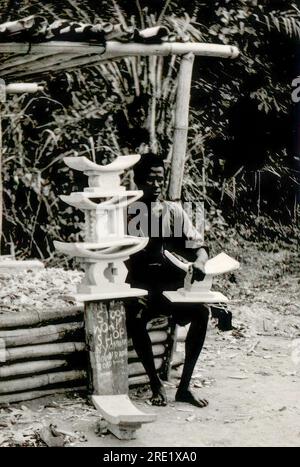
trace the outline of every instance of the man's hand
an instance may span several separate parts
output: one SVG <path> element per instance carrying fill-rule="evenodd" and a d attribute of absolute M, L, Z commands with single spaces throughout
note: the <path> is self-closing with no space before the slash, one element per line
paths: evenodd
<path fill-rule="evenodd" d="M 193 271 L 191 283 L 193 284 L 195 280 L 196 281 L 199 282 L 204 280 L 206 274 L 205 271 L 205 265 L 208 259 L 208 255 L 206 250 L 201 248 L 198 252 L 196 261 L 192 264 Z"/>

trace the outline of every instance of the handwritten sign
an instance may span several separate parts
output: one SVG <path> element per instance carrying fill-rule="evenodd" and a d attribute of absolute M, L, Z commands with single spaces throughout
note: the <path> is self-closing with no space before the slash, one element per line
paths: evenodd
<path fill-rule="evenodd" d="M 122 302 L 113 301 L 99 303 L 93 302 L 86 303 L 86 327 L 88 330 L 88 340 L 89 344 L 92 376 L 92 381 L 94 394 L 106 395 L 113 394 L 126 394 L 128 391 L 128 364 L 126 322 L 125 310 Z"/>

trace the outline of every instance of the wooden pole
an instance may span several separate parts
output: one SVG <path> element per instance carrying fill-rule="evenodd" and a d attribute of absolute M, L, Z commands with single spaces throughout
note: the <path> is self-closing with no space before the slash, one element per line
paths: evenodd
<path fill-rule="evenodd" d="M 47 396 L 61 394 L 71 392 L 77 392 L 86 391 L 86 386 L 80 386 L 78 387 L 71 387 L 61 388 L 49 389 L 39 390 L 17 393 L 2 395 L 0 397 L 0 404 L 7 404 L 19 402 L 23 402 L 29 400 L 31 400 Z"/>
<path fill-rule="evenodd" d="M 204 43 L 194 43 L 188 42 L 184 43 L 174 42 L 168 42 L 161 44 L 122 43 L 115 41 L 107 41 L 106 47 L 84 43 L 77 43 L 65 41 L 50 41 L 52 42 L 37 44 L 31 44 L 29 53 L 27 43 L 0 43 L 0 53 L 7 54 L 27 54 L 28 58 L 33 55 L 56 54 L 78 55 L 79 56 L 90 55 L 93 60 L 93 54 L 99 55 L 99 60 L 110 60 L 114 58 L 128 56 L 150 56 L 185 55 L 189 53 L 199 56 L 209 56 L 223 58 L 236 58 L 239 54 L 239 50 L 236 46 Z M 24 63 L 26 62 L 24 56 Z"/>
<path fill-rule="evenodd" d="M 86 348 L 84 342 L 63 342 L 59 343 L 36 345 L 29 345 L 20 347 L 10 348 L 6 349 L 5 358 L 5 362 L 11 362 L 21 360 L 25 360 L 30 361 L 34 359 L 41 358 L 49 358 L 55 356 L 71 356 L 77 357 L 79 352 L 80 353 L 84 352 Z"/>
<path fill-rule="evenodd" d="M 60 355 L 68 355 L 75 356 L 85 351 L 86 347 L 85 342 L 68 342 L 46 343 L 43 344 L 28 345 L 17 347 L 8 347 L 5 351 L 5 362 L 11 362 L 20 360 L 27 361 L 40 358 L 47 358 Z M 149 335 L 152 343 L 152 347 L 154 356 L 159 356 L 164 355 L 168 338 L 166 332 L 158 331 L 150 331 Z M 128 346 L 128 360 L 131 361 L 138 360 L 138 356 L 132 346 Z M 50 336 L 48 340 L 52 341 L 52 336 Z"/>
<path fill-rule="evenodd" d="M 3 152 L 2 143 L 3 145 L 2 136 L 2 108 L 5 106 L 3 105 L 6 101 L 6 84 L 4 80 L 0 78 L 0 254 L 1 256 L 2 234 L 2 230 L 3 208 L 3 183 L 2 178 Z"/>
<path fill-rule="evenodd" d="M 36 83 L 13 83 L 9 85 L 5 84 L 4 80 L 0 79 L 0 256 L 1 254 L 1 250 L 3 222 L 3 186 L 2 173 L 3 159 L 2 140 L 2 119 L 1 112 L 2 108 L 2 103 L 6 102 L 6 94 L 9 93 L 15 94 L 30 93 L 35 93 L 44 89 Z"/>
<path fill-rule="evenodd" d="M 173 201 L 178 201 L 181 197 L 182 185 L 184 173 L 184 167 L 187 147 L 187 143 L 189 119 L 189 109 L 191 90 L 191 85 L 194 61 L 195 55 L 190 53 L 182 58 L 179 72 L 177 96 L 175 120 L 175 127 L 173 147 L 173 151 L 169 192 L 169 198 Z"/>
<path fill-rule="evenodd" d="M 68 361 L 62 359 L 58 360 L 42 360 L 20 363 L 13 364 L 9 365 L 2 365 L 0 368 L 0 379 L 13 378 L 20 377 L 18 376 L 28 375 L 32 376 L 36 374 L 55 370 L 63 368 L 68 366 Z"/>
<path fill-rule="evenodd" d="M 14 380 L 0 381 L 0 394 L 4 394 L 6 393 L 10 394 L 14 392 L 22 392 L 33 389 L 40 388 L 57 384 L 67 383 L 75 381 L 84 381 L 86 378 L 86 372 L 79 370 L 75 370 L 73 371 L 57 372 L 38 375 L 34 375 L 34 376 L 15 379 Z"/>
<path fill-rule="evenodd" d="M 58 310 L 56 309 L 34 310 L 22 313 L 5 313 L 5 315 L 0 315 L 0 331 L 7 329 L 12 328 L 18 328 L 22 327 L 31 326 L 44 325 L 49 322 L 62 321 L 83 321 L 83 307 L 76 306 L 78 307 L 65 307 Z"/>
<path fill-rule="evenodd" d="M 165 352 L 165 347 L 163 342 L 162 344 L 158 344 L 152 345 L 152 350 L 154 358 L 155 357 L 159 356 L 163 356 Z M 128 353 L 128 359 L 129 363 L 132 361 L 138 361 L 139 359 L 139 358 L 135 350 L 129 350 Z"/>
<path fill-rule="evenodd" d="M 2 233 L 3 213 L 3 190 L 2 171 L 2 160 L 3 156 L 2 145 L 2 122 L 1 109 L 1 101 L 0 103 L 0 254 L 1 256 L 2 246 Z"/>
<path fill-rule="evenodd" d="M 129 364 L 129 369 L 128 369 L 130 378 L 131 377 L 134 376 L 145 375 L 146 373 L 142 363 L 138 362 L 133 363 Z M 163 364 L 163 359 L 161 358 L 154 358 L 154 361 L 155 367 L 157 371 L 160 370 Z"/>
<path fill-rule="evenodd" d="M 0 331 L 0 338 L 4 341 L 6 348 L 46 343 L 61 341 L 66 338 L 73 338 L 77 335 L 79 336 L 83 328 L 83 322 L 76 322 L 74 323 L 66 323 L 55 325 L 51 325 L 38 328 L 26 328 L 18 330 Z"/>

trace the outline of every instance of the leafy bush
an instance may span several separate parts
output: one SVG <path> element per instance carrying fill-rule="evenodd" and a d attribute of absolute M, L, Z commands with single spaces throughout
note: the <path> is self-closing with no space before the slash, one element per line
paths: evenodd
<path fill-rule="evenodd" d="M 291 85 L 295 55 L 295 44 L 300 35 L 299 13 L 293 1 L 262 2 L 241 0 L 209 2 L 191 1 L 100 1 L 96 2 L 68 0 L 58 2 L 20 1 L 21 10 L 3 8 L 9 3 L 2 0 L 2 20 L 38 13 L 50 19 L 61 18 L 94 22 L 103 20 L 118 21 L 141 28 L 161 23 L 167 26 L 179 40 L 191 40 L 239 45 L 241 57 L 235 61 L 200 58 L 196 60 L 191 105 L 189 142 L 183 191 L 184 200 L 206 200 L 209 237 L 223 238 L 230 227 L 235 227 L 242 234 L 251 238 L 296 236 L 298 213 L 295 196 L 299 181 L 293 160 L 291 109 Z M 150 148 L 157 151 L 169 163 L 171 158 L 175 99 L 179 60 L 174 57 L 131 58 L 58 75 L 50 71 L 45 93 L 39 97 L 10 97 L 4 112 L 15 117 L 4 118 L 5 241 L 6 249 L 11 241 L 23 256 L 37 256 L 53 260 L 53 239 L 79 240 L 83 216 L 60 201 L 58 195 L 84 188 L 87 182 L 64 166 L 63 157 L 76 154 L 85 155 L 102 164 L 119 154 Z"/>

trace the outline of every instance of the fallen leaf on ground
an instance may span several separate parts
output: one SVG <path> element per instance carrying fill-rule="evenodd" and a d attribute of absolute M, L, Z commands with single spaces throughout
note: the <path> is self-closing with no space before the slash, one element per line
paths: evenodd
<path fill-rule="evenodd" d="M 64 447 L 65 445 L 65 438 L 63 435 L 55 436 L 52 431 L 50 427 L 45 427 L 38 431 L 39 436 L 44 443 L 49 447 Z"/>

